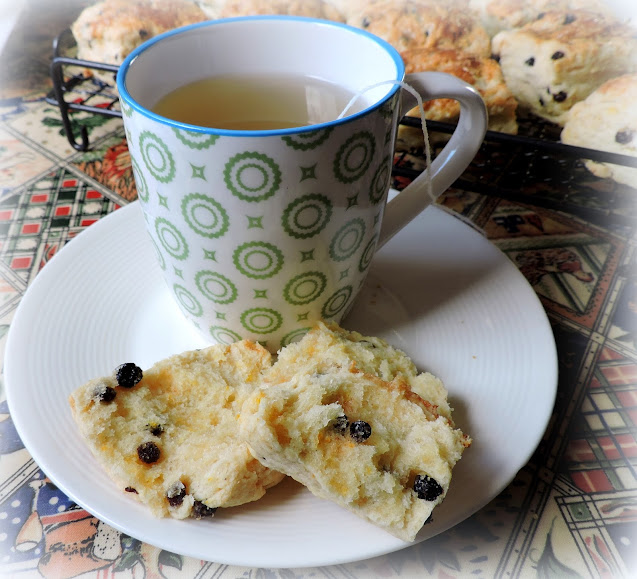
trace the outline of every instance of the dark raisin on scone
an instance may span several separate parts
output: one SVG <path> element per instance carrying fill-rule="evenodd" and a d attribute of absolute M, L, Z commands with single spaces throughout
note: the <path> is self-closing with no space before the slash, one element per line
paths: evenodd
<path fill-rule="evenodd" d="M 127 362 L 122 364 L 115 369 L 115 376 L 118 386 L 126 388 L 133 388 L 143 377 L 143 371 L 138 366 L 131 362 Z"/>

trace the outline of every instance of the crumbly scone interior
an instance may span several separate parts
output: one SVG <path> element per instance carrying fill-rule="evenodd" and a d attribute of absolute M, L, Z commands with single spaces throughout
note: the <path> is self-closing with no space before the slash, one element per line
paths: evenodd
<path fill-rule="evenodd" d="M 96 457 L 118 484 L 150 507 L 155 515 L 182 518 L 205 510 L 202 505 L 210 509 L 239 505 L 260 498 L 267 488 L 281 481 L 284 476 L 261 465 L 250 453 L 238 435 L 237 416 L 245 399 L 258 385 L 262 371 L 270 366 L 271 356 L 266 350 L 250 342 L 242 342 L 229 346 L 216 346 L 171 357 L 156 364 L 145 372 L 142 381 L 131 388 L 120 387 L 113 376 L 96 379 L 77 389 L 70 397 L 72 411 L 81 433 Z M 159 459 L 149 464 L 140 459 L 138 447 L 150 443 L 160 450 Z M 109 387 L 117 393 L 113 400 L 105 402 L 99 401 L 99 392 Z M 178 493 L 186 494 L 178 500 L 168 501 L 167 495 Z"/>
<path fill-rule="evenodd" d="M 285 348 L 272 368 L 264 374 L 264 388 L 250 396 L 244 405 L 240 419 L 241 431 L 256 457 L 272 468 L 286 473 L 309 488 L 315 495 L 335 502 L 405 540 L 411 541 L 445 495 L 450 483 L 452 467 L 460 458 L 470 439 L 452 425 L 444 387 L 434 377 L 417 377 L 415 368 L 406 356 L 380 340 L 321 326 L 298 343 Z M 423 500 L 414 489 L 418 476 L 434 479 L 442 491 L 432 500 Z M 368 424 L 371 432 L 367 438 L 357 439 L 351 433 L 352 423 Z M 442 412 L 432 400 L 441 401 Z"/>
<path fill-rule="evenodd" d="M 420 373 L 412 360 L 402 351 L 390 345 L 381 338 L 363 335 L 358 332 L 344 329 L 335 324 L 319 322 L 315 330 L 302 344 L 292 344 L 280 352 L 276 362 L 264 377 L 267 384 L 286 381 L 297 368 L 309 368 L 316 364 L 327 370 L 331 368 L 349 368 L 353 365 L 359 371 L 389 382 L 399 376 L 407 383 L 412 390 L 425 400 L 434 405 L 437 413 L 451 420 L 452 410 L 448 401 L 448 392 L 441 380 L 429 372 Z"/>

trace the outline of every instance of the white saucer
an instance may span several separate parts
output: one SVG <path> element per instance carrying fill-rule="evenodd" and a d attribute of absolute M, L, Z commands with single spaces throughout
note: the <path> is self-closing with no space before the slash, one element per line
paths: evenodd
<path fill-rule="evenodd" d="M 404 548 L 407 544 L 330 503 L 315 498 L 291 479 L 274 488 L 260 501 L 233 509 L 220 509 L 212 520 L 156 520 L 149 511 L 110 482 L 77 434 L 67 402 L 69 392 L 92 377 L 108 374 L 121 362 L 132 361 L 144 368 L 167 355 L 204 345 L 203 339 L 186 322 L 168 294 L 145 231 L 140 206 L 135 202 L 102 219 L 75 238 L 40 272 L 24 296 L 11 326 L 5 356 L 5 381 L 11 415 L 26 447 L 50 479 L 82 507 L 127 534 L 170 551 L 215 562 L 255 567 L 297 567 L 327 565 L 363 559 Z M 437 207 L 429 207 L 377 254 L 368 281 L 343 326 L 382 337 L 408 353 L 419 367 L 440 376 L 449 388 L 456 423 L 475 440 L 456 468 L 449 495 L 417 538 L 424 540 L 464 520 L 498 494 L 528 460 L 544 433 L 556 395 L 557 367 L 554 339 L 545 312 L 531 287 L 505 255 L 467 225 Z"/>

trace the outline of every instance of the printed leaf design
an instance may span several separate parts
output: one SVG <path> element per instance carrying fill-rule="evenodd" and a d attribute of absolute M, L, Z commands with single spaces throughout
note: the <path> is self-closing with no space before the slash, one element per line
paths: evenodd
<path fill-rule="evenodd" d="M 623 511 L 627 510 L 632 511 L 633 509 L 637 509 L 637 499 L 633 499 L 629 497 L 613 500 L 612 500 L 607 503 L 600 508 L 601 512 L 608 514 L 616 510 L 620 509 Z"/>
<path fill-rule="evenodd" d="M 175 568 L 181 571 L 183 564 L 183 560 L 182 556 L 168 551 L 162 550 L 159 554 L 158 559 L 160 566 L 167 566 Z"/>
<path fill-rule="evenodd" d="M 443 546 L 447 541 L 449 537 L 443 534 L 432 538 L 427 541 L 418 549 L 418 553 L 420 561 L 429 574 L 433 574 L 437 563 L 449 568 L 460 571 L 460 565 L 457 559 L 449 549 Z"/>
<path fill-rule="evenodd" d="M 122 555 L 113 568 L 113 572 L 121 572 L 132 568 L 142 560 L 136 550 L 128 550 Z"/>
<path fill-rule="evenodd" d="M 438 559 L 441 565 L 458 572 L 461 570 L 461 567 L 458 559 L 453 552 L 447 549 L 443 549 L 438 552 Z"/>
<path fill-rule="evenodd" d="M 493 534 L 489 528 L 485 525 L 475 516 L 474 516 L 467 519 L 455 529 L 460 536 L 467 538 L 478 538 L 483 541 L 489 542 L 489 543 L 497 541 L 499 537 Z"/>
<path fill-rule="evenodd" d="M 559 561 L 554 552 L 552 544 L 552 536 L 555 520 L 554 520 L 547 535 L 544 549 L 540 558 L 537 564 L 537 576 L 540 578 L 551 579 L 557 577 L 562 579 L 575 578 L 582 578 L 579 574 Z"/>

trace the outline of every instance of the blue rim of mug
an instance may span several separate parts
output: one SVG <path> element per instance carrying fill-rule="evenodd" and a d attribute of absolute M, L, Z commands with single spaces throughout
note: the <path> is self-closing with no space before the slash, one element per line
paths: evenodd
<path fill-rule="evenodd" d="M 350 32 L 364 36 L 379 45 L 390 55 L 396 66 L 396 79 L 382 79 L 388 82 L 393 81 L 397 83 L 403 81 L 405 72 L 404 63 L 396 49 L 386 41 L 364 30 L 353 27 L 343 23 L 307 17 L 283 15 L 260 15 L 258 16 L 245 16 L 205 21 L 196 23 L 171 30 L 151 38 L 132 51 L 119 68 L 116 79 L 117 88 L 121 99 L 134 110 L 157 122 L 189 131 L 224 136 L 244 137 L 249 136 L 279 136 L 317 130 L 347 123 L 366 115 L 379 108 L 392 97 L 400 88 L 400 84 L 395 84 L 384 97 L 361 111 L 328 122 L 306 126 L 269 130 L 234 130 L 205 127 L 181 122 L 159 115 L 138 103 L 130 94 L 126 87 L 125 78 L 131 65 L 136 58 L 155 44 L 169 37 L 187 32 L 194 29 L 238 21 L 277 20 L 298 21 L 346 29 Z"/>

